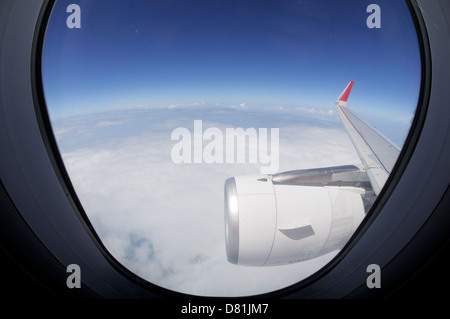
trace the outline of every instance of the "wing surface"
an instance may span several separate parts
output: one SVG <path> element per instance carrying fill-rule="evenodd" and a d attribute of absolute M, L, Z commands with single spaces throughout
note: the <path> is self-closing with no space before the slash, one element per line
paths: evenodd
<path fill-rule="evenodd" d="M 391 172 L 400 152 L 398 147 L 374 128 L 362 120 L 353 112 L 347 106 L 347 101 L 354 82 L 352 80 L 341 94 L 335 104 L 337 112 L 360 158 L 367 173 L 373 188 L 376 195 L 380 192 Z"/>

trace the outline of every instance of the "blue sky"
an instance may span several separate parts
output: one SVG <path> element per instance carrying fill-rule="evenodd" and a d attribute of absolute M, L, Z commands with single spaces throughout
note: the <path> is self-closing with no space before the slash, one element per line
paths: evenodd
<path fill-rule="evenodd" d="M 56 117 L 144 105 L 151 107 L 174 104 L 204 103 L 208 105 L 245 103 L 249 106 L 281 105 L 285 108 L 301 106 L 330 109 L 336 98 L 351 79 L 355 81 L 350 104 L 359 113 L 391 114 L 400 117 L 411 117 L 416 105 L 420 81 L 420 57 L 413 24 L 404 1 L 377 1 L 381 8 L 381 29 L 370 29 L 366 26 L 367 6 L 374 1 L 256 1 L 236 0 L 98 1 L 60 1 L 56 2 L 46 33 L 43 58 L 43 80 L 46 99 L 51 115 Z M 72 3 L 80 4 L 81 11 L 81 29 L 70 29 L 66 27 L 67 6 Z"/>

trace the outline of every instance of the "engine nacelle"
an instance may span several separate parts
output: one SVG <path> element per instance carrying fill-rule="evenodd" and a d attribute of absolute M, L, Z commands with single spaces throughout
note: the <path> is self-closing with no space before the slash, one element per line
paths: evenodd
<path fill-rule="evenodd" d="M 227 257 L 228 261 L 235 264 L 251 266 L 271 266 L 285 264 L 307 260 L 335 250 L 341 249 L 349 239 L 365 216 L 365 212 L 361 196 L 365 189 L 354 187 L 319 186 L 280 185 L 272 183 L 271 176 L 249 175 L 235 177 L 227 179 L 225 183 L 225 228 Z"/>

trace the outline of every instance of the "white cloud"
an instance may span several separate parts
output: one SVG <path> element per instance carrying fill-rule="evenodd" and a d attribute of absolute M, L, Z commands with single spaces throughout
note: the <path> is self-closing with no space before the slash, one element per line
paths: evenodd
<path fill-rule="evenodd" d="M 55 137 L 56 141 L 58 142 L 68 137 L 68 136 L 79 135 L 77 136 L 84 135 L 88 135 L 90 134 L 87 128 L 81 125 L 72 125 L 66 126 L 67 123 L 62 124 L 58 123 L 52 123 L 53 130 Z"/>
<path fill-rule="evenodd" d="M 119 125 L 123 123 L 120 121 L 101 121 L 96 124 L 96 127 L 105 127 Z"/>
<path fill-rule="evenodd" d="M 226 178 L 236 175 L 259 173 L 259 164 L 175 164 L 171 162 L 171 148 L 175 142 L 170 139 L 171 131 L 182 124 L 171 118 L 161 122 L 157 131 L 150 125 L 134 134 L 99 142 L 94 139 L 62 154 L 65 164 L 78 195 L 91 221 L 105 245 L 118 260 L 137 274 L 155 284 L 184 293 L 219 296 L 259 294 L 281 288 L 294 283 L 312 274 L 333 257 L 335 252 L 311 261 L 280 267 L 256 268 L 232 265 L 226 261 L 225 250 L 223 206 L 223 184 Z M 296 169 L 360 163 L 344 130 L 336 125 L 313 126 L 307 122 L 297 122 L 297 126 L 287 125 L 278 122 L 280 130 L 280 171 Z M 133 126 L 132 120 L 124 114 L 121 122 Z M 225 111 L 216 120 L 232 120 Z M 258 119 L 270 122 L 272 117 L 266 115 Z M 192 119 L 197 118 L 201 115 L 191 112 Z M 254 112 L 248 118 L 256 121 Z M 204 121 L 204 129 L 209 125 Z M 239 118 L 246 115 L 243 111 Z M 222 121 L 223 126 L 230 125 Z"/>
<path fill-rule="evenodd" d="M 315 114 L 326 115 L 330 116 L 334 115 L 334 111 L 332 110 L 325 111 L 323 110 L 316 110 L 315 108 L 297 107 L 296 110 L 304 113 L 311 114 Z"/>
<path fill-rule="evenodd" d="M 189 103 L 175 104 L 171 104 L 165 107 L 169 108 L 167 109 L 172 109 L 180 107 L 187 107 L 198 106 L 202 106 L 206 104 L 203 102 L 195 102 L 193 103 Z"/>
<path fill-rule="evenodd" d="M 232 109 L 243 110 L 247 110 L 248 108 L 248 107 L 247 103 L 244 102 L 237 105 L 237 104 L 228 105 L 227 107 Z M 217 103 L 216 106 L 218 106 Z"/>
<path fill-rule="evenodd" d="M 302 112 L 315 114 L 316 112 L 315 108 L 314 108 L 298 107 L 297 110 Z"/>

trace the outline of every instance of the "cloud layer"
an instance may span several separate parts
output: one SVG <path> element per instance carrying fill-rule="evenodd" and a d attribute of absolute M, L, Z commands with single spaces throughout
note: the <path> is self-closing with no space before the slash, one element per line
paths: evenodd
<path fill-rule="evenodd" d="M 237 175 L 259 173 L 259 164 L 176 164 L 171 161 L 171 149 L 175 142 L 171 140 L 171 131 L 178 127 L 192 127 L 194 119 L 202 119 L 204 130 L 208 127 L 278 127 L 280 134 L 280 156 L 279 171 L 360 163 L 358 158 L 343 128 L 337 123 L 288 116 L 280 117 L 268 114 L 226 109 L 181 111 L 177 109 L 145 110 L 100 114 L 63 120 L 54 123 L 54 129 L 66 167 L 79 197 L 91 221 L 108 250 L 125 266 L 148 281 L 166 288 L 189 294 L 216 296 L 235 296 L 259 294 L 285 287 L 295 283 L 310 275 L 326 264 L 337 252 L 332 253 L 313 260 L 282 267 L 257 268 L 237 266 L 228 263 L 225 256 L 223 187 L 225 179 Z"/>

